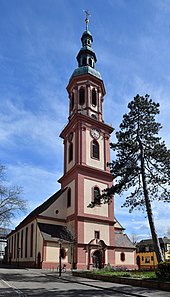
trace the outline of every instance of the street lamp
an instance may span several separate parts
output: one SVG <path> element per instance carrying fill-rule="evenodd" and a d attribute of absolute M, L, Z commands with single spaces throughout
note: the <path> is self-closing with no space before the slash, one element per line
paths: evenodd
<path fill-rule="evenodd" d="M 62 268 L 61 263 L 61 258 L 62 254 L 61 256 L 62 251 L 61 253 L 62 249 L 62 240 L 60 240 L 59 243 L 59 277 L 61 277 Z"/>

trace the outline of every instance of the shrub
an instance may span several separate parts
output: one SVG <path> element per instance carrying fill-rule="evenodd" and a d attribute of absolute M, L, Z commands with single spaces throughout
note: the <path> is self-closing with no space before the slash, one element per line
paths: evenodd
<path fill-rule="evenodd" d="M 104 268 L 103 270 L 106 272 L 108 272 L 112 271 L 112 268 L 109 262 Z"/>
<path fill-rule="evenodd" d="M 163 279 L 170 280 L 170 262 L 162 262 L 158 264 L 158 270 L 156 272 L 157 277 Z"/>

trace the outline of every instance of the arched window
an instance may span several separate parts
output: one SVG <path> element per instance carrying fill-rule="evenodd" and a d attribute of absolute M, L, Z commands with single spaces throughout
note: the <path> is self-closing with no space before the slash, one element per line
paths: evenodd
<path fill-rule="evenodd" d="M 27 258 L 28 246 L 28 227 L 26 227 L 25 232 L 25 258 Z"/>
<path fill-rule="evenodd" d="M 121 252 L 120 257 L 121 261 L 125 261 L 125 253 L 123 252 Z"/>
<path fill-rule="evenodd" d="M 94 88 L 92 91 L 92 105 L 95 106 L 96 106 L 97 102 L 96 97 L 96 91 Z"/>
<path fill-rule="evenodd" d="M 83 57 L 82 61 L 82 65 L 85 66 L 86 64 L 86 57 Z"/>
<path fill-rule="evenodd" d="M 21 258 L 23 258 L 23 229 L 21 232 Z"/>
<path fill-rule="evenodd" d="M 85 90 L 82 86 L 79 91 L 79 104 L 82 105 L 85 103 Z"/>
<path fill-rule="evenodd" d="M 92 66 L 92 60 L 93 59 L 89 58 L 89 65 Z"/>
<path fill-rule="evenodd" d="M 67 207 L 70 207 L 71 205 L 71 190 L 69 187 L 67 194 Z"/>
<path fill-rule="evenodd" d="M 71 98 L 71 110 L 73 110 L 74 106 L 74 93 L 72 93 Z"/>
<path fill-rule="evenodd" d="M 96 159 L 99 159 L 99 145 L 97 141 L 95 140 L 93 140 L 92 143 L 92 157 Z"/>
<path fill-rule="evenodd" d="M 15 233 L 14 240 L 14 260 L 16 256 L 16 235 Z"/>
<path fill-rule="evenodd" d="M 31 224 L 31 232 L 30 236 L 31 234 L 30 239 L 30 257 L 34 256 L 33 255 L 33 244 L 34 230 L 34 226 L 35 225 Z"/>
<path fill-rule="evenodd" d="M 94 201 L 96 204 L 100 204 L 100 189 L 96 186 L 95 185 L 93 192 Z"/>
<path fill-rule="evenodd" d="M 69 147 L 69 161 L 70 163 L 73 159 L 73 144 L 74 143 L 70 142 Z"/>

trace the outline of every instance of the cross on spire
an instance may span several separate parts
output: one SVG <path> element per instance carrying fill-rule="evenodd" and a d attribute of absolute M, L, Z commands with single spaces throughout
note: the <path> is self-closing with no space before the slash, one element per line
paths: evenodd
<path fill-rule="evenodd" d="M 84 10 L 84 12 L 86 16 L 85 20 L 86 24 L 86 31 L 88 31 L 89 15 L 90 16 L 91 16 L 89 12 L 89 10 Z"/>

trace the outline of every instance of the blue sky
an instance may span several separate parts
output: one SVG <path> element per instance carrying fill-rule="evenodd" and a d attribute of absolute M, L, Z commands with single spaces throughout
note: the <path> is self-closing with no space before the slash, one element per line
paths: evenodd
<path fill-rule="evenodd" d="M 127 110 L 127 104 L 137 94 L 143 95 L 150 94 L 153 100 L 160 103 L 160 114 L 157 119 L 162 125 L 161 135 L 169 148 L 170 144 L 169 136 L 170 126 L 169 116 L 170 112 L 170 11 L 169 0 L 46 0 L 0 0 L 0 34 L 1 38 L 0 51 L 0 161 L 8 168 L 8 179 L 10 183 L 19 185 L 24 188 L 24 196 L 29 202 L 29 212 L 58 190 L 60 186 L 57 181 L 63 174 L 63 144 L 59 134 L 67 122 L 68 114 L 68 98 L 66 87 L 73 71 L 77 66 L 76 56 L 81 46 L 80 38 L 85 28 L 83 9 L 88 9 L 91 13 L 89 27 L 94 39 L 93 45 L 97 58 L 97 69 L 101 74 L 105 84 L 106 92 L 104 103 L 104 119 L 117 130 L 123 115 Z M 130 236 L 134 233 L 140 239 L 150 236 L 146 215 L 140 212 L 128 213 L 128 209 L 120 207 L 124 199 L 124 197 L 115 197 L 115 216 L 126 229 L 126 233 Z M 162 203 L 154 203 L 153 208 L 156 226 L 159 236 L 164 235 L 170 225 L 170 206 Z M 26 216 L 22 214 L 13 221 L 12 229 Z"/>

